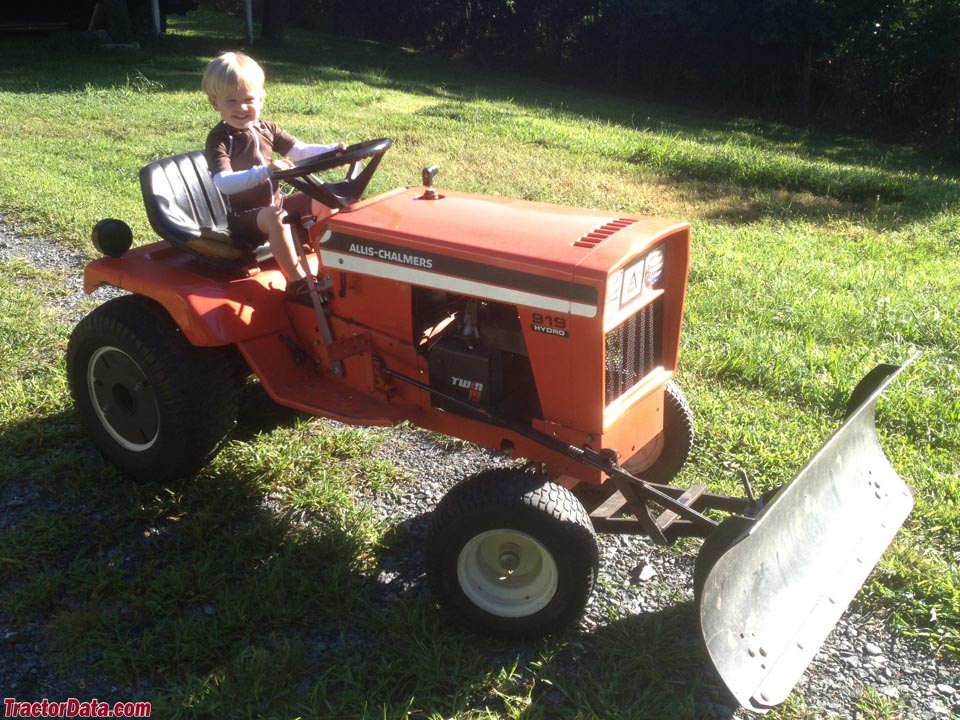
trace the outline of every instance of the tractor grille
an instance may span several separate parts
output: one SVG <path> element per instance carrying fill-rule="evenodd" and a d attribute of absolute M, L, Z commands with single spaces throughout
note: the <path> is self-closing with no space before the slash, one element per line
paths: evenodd
<path fill-rule="evenodd" d="M 662 362 L 662 298 L 658 298 L 606 335 L 605 344 L 605 386 L 606 404 L 608 405 L 625 393 Z"/>

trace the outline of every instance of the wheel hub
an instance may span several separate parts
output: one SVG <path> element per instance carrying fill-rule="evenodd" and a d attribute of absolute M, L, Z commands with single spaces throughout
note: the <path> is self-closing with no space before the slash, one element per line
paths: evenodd
<path fill-rule="evenodd" d="M 477 534 L 465 544 L 458 558 L 457 572 L 460 587 L 471 602 L 486 612 L 502 617 L 524 617 L 537 613 L 549 604 L 557 592 L 559 573 L 553 556 L 546 546 L 533 536 L 513 530 L 499 529 Z"/>
<path fill-rule="evenodd" d="M 145 451 L 155 443 L 159 434 L 159 410 L 156 397 L 146 375 L 139 365 L 125 352 L 115 347 L 105 346 L 97 350 L 90 358 L 87 368 L 87 382 L 94 410 L 101 424 L 114 440 L 126 449 L 135 452 Z"/>
<path fill-rule="evenodd" d="M 505 543 L 501 550 L 499 558 L 499 562 L 501 569 L 509 575 L 515 572 L 520 565 L 520 549 L 514 543 Z"/>

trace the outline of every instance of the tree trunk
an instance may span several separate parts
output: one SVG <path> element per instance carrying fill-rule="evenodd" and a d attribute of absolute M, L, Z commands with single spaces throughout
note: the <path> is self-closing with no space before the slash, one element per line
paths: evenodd
<path fill-rule="evenodd" d="M 798 110 L 801 117 L 805 120 L 809 118 L 810 112 L 811 89 L 812 81 L 812 55 L 813 51 L 812 46 L 808 45 L 803 49 L 798 89 Z"/>
<path fill-rule="evenodd" d="M 104 25 L 112 41 L 116 43 L 127 43 L 133 40 L 133 34 L 130 16 L 126 0 L 104 0 L 102 7 L 104 11 Z"/>
<path fill-rule="evenodd" d="M 287 22 L 287 0 L 264 0 L 263 4 L 262 33 L 262 37 L 268 40 L 278 42 L 282 42 L 285 38 Z"/>
<path fill-rule="evenodd" d="M 626 60 L 626 46 L 628 34 L 626 23 L 622 23 L 618 34 L 616 52 L 615 79 L 615 84 L 618 89 L 623 89 L 626 80 L 625 76 Z"/>

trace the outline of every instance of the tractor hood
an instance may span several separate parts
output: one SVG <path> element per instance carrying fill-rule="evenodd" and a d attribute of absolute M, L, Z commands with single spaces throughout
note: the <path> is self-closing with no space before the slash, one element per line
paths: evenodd
<path fill-rule="evenodd" d="M 597 314 L 608 276 L 669 235 L 678 233 L 687 239 L 688 225 L 661 219 L 453 192 L 440 192 L 436 199 L 426 199 L 422 188 L 412 188 L 376 197 L 331 218 L 319 242 L 323 266 L 330 269 L 390 276 L 409 282 L 487 296 L 490 284 L 512 290 L 510 298 L 545 308 L 543 297 L 554 298 L 553 310 L 592 317 Z M 533 293 L 538 302 L 516 296 Z M 483 286 L 474 293 L 471 283 Z"/>

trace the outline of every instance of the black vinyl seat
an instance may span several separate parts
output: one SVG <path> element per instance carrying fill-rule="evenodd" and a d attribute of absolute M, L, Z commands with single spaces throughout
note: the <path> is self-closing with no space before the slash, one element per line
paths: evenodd
<path fill-rule="evenodd" d="M 227 222 L 227 210 L 223 197 L 214 184 L 203 151 L 193 151 L 152 162 L 141 168 L 139 176 L 146 213 L 153 229 L 158 235 L 172 244 L 214 264 L 240 267 L 253 264 L 258 260 L 258 254 L 236 248 L 232 245 Z"/>

